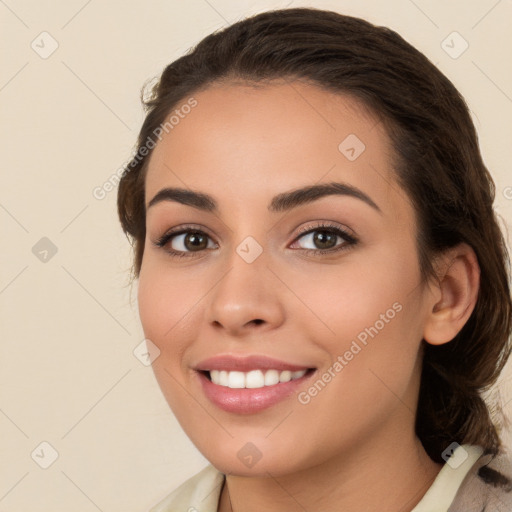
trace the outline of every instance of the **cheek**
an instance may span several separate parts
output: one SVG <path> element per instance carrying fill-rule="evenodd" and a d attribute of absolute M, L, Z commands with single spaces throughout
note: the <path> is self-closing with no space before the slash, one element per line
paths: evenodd
<path fill-rule="evenodd" d="M 316 424 L 321 423 L 323 437 L 330 440 L 330 446 L 340 446 L 349 441 L 353 443 L 358 439 L 364 439 L 393 417 L 403 418 L 404 423 L 415 406 L 415 391 L 420 337 L 414 335 L 415 316 L 408 303 L 397 301 L 395 293 L 384 293 L 378 296 L 370 294 L 352 297 L 352 301 L 344 301 L 342 310 L 333 306 L 330 325 L 336 334 L 320 338 L 317 343 L 329 357 L 319 371 L 316 379 L 299 391 L 297 410 L 304 422 L 303 426 L 308 431 L 313 431 Z M 325 444 L 319 437 L 315 436 L 316 449 Z"/>
<path fill-rule="evenodd" d="M 397 247 L 382 247 L 377 250 L 370 250 L 349 256 L 337 266 L 319 267 L 298 280 L 298 294 L 307 298 L 307 304 L 312 312 L 321 322 L 316 322 L 319 327 L 325 326 L 326 340 L 332 340 L 332 348 L 337 349 L 359 335 L 364 341 L 366 331 L 376 325 L 379 332 L 392 331 L 405 317 L 411 303 L 412 292 L 419 282 L 419 269 L 414 258 L 414 252 L 399 251 Z"/>
<path fill-rule="evenodd" d="M 201 280 L 186 271 L 180 270 L 165 269 L 164 265 L 155 263 L 148 258 L 142 266 L 139 278 L 138 295 L 138 305 L 140 317 L 145 336 L 150 339 L 163 351 L 170 345 L 175 349 L 179 349 L 179 343 L 181 339 L 186 338 L 186 333 L 192 328 L 194 313 L 201 298 L 207 289 L 207 284 L 201 285 Z M 174 335 L 180 333 L 179 337 Z"/>
<path fill-rule="evenodd" d="M 188 401 L 184 393 L 185 380 L 182 365 L 183 355 L 188 345 L 188 340 L 193 339 L 192 332 L 194 305 L 198 301 L 197 293 L 190 284 L 190 279 L 185 279 L 181 273 L 167 271 L 160 265 L 148 258 L 143 263 L 139 276 L 138 291 L 138 304 L 139 314 L 145 337 L 157 346 L 160 351 L 159 356 L 152 362 L 152 368 L 162 392 L 171 408 L 179 417 L 182 413 L 182 405 Z"/>
<path fill-rule="evenodd" d="M 377 417 L 396 402 L 396 396 L 405 396 L 413 380 L 422 333 L 420 306 L 415 293 L 420 277 L 414 251 L 401 251 L 391 247 L 369 253 L 367 257 L 349 259 L 335 271 L 331 268 L 328 275 L 324 269 L 302 281 L 304 288 L 302 292 L 316 315 L 328 329 L 323 329 L 326 335 L 316 337 L 317 343 L 330 358 L 319 374 L 330 382 L 322 397 L 316 400 L 311 410 L 318 406 L 318 413 L 328 410 L 334 422 L 349 411 L 357 418 L 356 424 L 363 424 L 370 404 L 375 404 L 375 409 L 382 408 L 380 413 L 374 410 Z"/>

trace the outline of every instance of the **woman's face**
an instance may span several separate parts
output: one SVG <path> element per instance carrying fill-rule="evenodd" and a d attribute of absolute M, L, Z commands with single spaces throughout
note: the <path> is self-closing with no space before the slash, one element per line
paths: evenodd
<path fill-rule="evenodd" d="M 146 178 L 147 235 L 139 282 L 138 303 L 145 336 L 161 351 L 152 364 L 159 386 L 181 425 L 200 451 L 222 472 L 243 475 L 283 475 L 364 450 L 378 450 L 382 446 L 413 435 L 420 366 L 419 350 L 428 308 L 427 291 L 420 283 L 414 210 L 396 182 L 391 167 L 391 148 L 383 125 L 353 99 L 298 82 L 254 87 L 236 84 L 211 87 L 193 96 L 198 104 L 185 110 L 153 150 Z M 306 194 L 297 190 L 335 184 Z M 186 194 L 159 193 L 174 188 L 185 189 Z M 209 195 L 211 202 L 196 198 L 191 193 Z"/>

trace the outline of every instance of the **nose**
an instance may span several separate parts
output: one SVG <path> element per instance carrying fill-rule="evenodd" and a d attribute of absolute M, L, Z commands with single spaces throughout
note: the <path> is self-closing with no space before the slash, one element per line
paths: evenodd
<path fill-rule="evenodd" d="M 250 264 L 244 261 L 235 251 L 228 263 L 226 271 L 208 296 L 209 300 L 206 313 L 206 318 L 209 324 L 219 331 L 223 329 L 227 335 L 240 336 L 256 331 L 261 332 L 279 327 L 284 322 L 284 308 L 279 296 L 282 292 L 279 281 L 267 267 L 267 261 L 263 254 Z"/>

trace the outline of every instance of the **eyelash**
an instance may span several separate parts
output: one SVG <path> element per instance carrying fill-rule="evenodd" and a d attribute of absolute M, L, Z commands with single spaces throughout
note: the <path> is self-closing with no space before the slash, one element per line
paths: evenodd
<path fill-rule="evenodd" d="M 334 234 L 344 239 L 344 242 L 330 249 L 300 249 L 308 254 L 320 255 L 337 253 L 341 251 L 345 251 L 358 244 L 358 239 L 339 226 L 331 223 L 321 223 L 317 225 L 305 227 L 301 229 L 293 242 L 294 243 L 304 236 L 317 231 L 323 231 Z M 156 247 L 164 249 L 167 244 L 174 237 L 183 234 L 187 234 L 191 232 L 198 233 L 206 236 L 210 238 L 208 234 L 192 225 L 186 225 L 166 233 L 153 242 Z M 194 251 L 177 251 L 169 248 L 164 250 L 172 257 L 194 257 Z M 195 251 L 196 253 L 205 252 L 204 251 Z"/>

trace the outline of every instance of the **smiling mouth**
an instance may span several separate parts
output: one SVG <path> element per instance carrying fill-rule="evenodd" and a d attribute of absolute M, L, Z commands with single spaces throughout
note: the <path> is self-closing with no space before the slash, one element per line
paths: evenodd
<path fill-rule="evenodd" d="M 199 370 L 211 382 L 216 385 L 232 389 L 256 389 L 274 386 L 281 383 L 285 383 L 299 379 L 310 374 L 315 371 L 315 367 L 295 371 L 271 369 L 255 369 L 247 372 L 227 370 Z"/>

